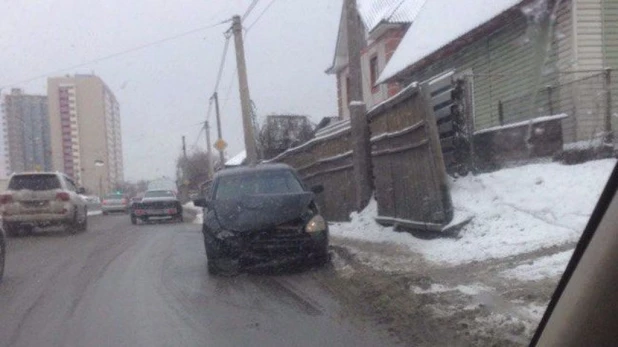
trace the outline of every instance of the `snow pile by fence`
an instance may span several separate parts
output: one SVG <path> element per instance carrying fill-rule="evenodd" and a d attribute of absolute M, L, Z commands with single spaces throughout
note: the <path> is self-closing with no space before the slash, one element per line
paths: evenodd
<path fill-rule="evenodd" d="M 403 232 L 394 232 L 392 228 L 379 226 L 373 219 L 377 214 L 377 205 L 374 200 L 360 213 L 352 213 L 350 223 L 339 223 L 331 225 L 331 232 L 334 237 L 357 239 L 373 242 L 385 242 L 403 245 L 424 256 L 426 260 L 442 263 L 457 264 L 494 258 L 500 258 L 532 251 L 547 247 L 577 242 L 616 162 L 613 158 L 569 166 L 556 163 L 533 164 L 475 176 L 471 175 L 451 181 L 451 189 L 454 205 L 459 212 L 474 215 L 473 220 L 462 229 L 457 239 L 445 238 L 422 240 Z"/>
<path fill-rule="evenodd" d="M 516 278 L 520 280 L 529 281 L 539 280 L 545 278 L 558 276 L 564 271 L 572 255 L 573 250 L 562 252 L 538 259 L 530 264 L 524 264 L 509 270 L 503 272 L 501 276 L 508 278 Z"/>
<path fill-rule="evenodd" d="M 195 206 L 193 202 L 192 201 L 183 205 L 183 216 L 186 221 L 191 222 L 194 224 L 202 224 L 203 216 L 203 212 L 201 208 Z"/>

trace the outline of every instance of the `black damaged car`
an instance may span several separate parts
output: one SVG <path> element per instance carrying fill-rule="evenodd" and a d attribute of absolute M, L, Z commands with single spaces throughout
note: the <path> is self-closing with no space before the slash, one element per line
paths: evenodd
<path fill-rule="evenodd" d="M 321 185 L 308 190 L 292 168 L 283 164 L 267 164 L 251 167 L 244 167 L 224 170 L 217 173 L 204 197 L 194 201 L 195 205 L 204 208 L 203 232 L 208 264 L 208 269 L 211 274 L 238 268 L 250 263 L 269 263 L 292 260 L 308 260 L 319 265 L 329 262 L 328 243 L 328 226 L 325 220 L 320 214 L 314 195 L 324 190 Z"/>

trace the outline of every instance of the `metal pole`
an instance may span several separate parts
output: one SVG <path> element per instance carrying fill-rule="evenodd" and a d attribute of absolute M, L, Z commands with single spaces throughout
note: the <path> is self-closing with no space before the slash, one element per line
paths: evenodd
<path fill-rule="evenodd" d="M 610 67 L 605 70 L 605 86 L 604 84 L 606 95 L 606 105 L 605 124 L 605 128 L 606 134 L 605 141 L 608 145 L 613 143 L 612 120 L 612 104 L 611 81 L 611 73 L 612 71 Z"/>
<path fill-rule="evenodd" d="M 257 163 L 257 147 L 255 141 L 253 125 L 251 114 L 251 106 L 247 75 L 244 51 L 244 45 L 242 35 L 241 17 L 237 15 L 233 17 L 232 31 L 234 35 L 236 56 L 240 95 L 243 120 L 244 138 L 246 152 L 249 165 L 253 165 Z"/>
<path fill-rule="evenodd" d="M 215 104 L 217 127 L 218 139 L 223 139 L 222 134 L 220 115 L 219 103 L 218 98 L 218 94 L 216 91 L 213 96 Z M 224 166 L 225 162 L 223 149 L 219 149 L 219 154 L 221 166 L 222 167 Z"/>
<path fill-rule="evenodd" d="M 183 155 L 184 161 L 182 171 L 183 171 L 182 176 L 182 181 L 180 187 L 180 193 L 181 201 L 183 201 L 187 200 L 188 196 L 188 185 L 186 184 L 187 180 L 187 175 L 188 161 L 186 149 L 186 140 L 185 136 L 182 136 L 182 145 Z"/>
<path fill-rule="evenodd" d="M 347 14 L 348 52 L 349 62 L 348 60 L 349 77 L 350 81 L 349 86 L 350 104 L 348 105 L 350 113 L 353 153 L 353 163 L 356 186 L 356 206 L 359 211 L 365 207 L 369 201 L 372 190 L 370 141 L 369 126 L 366 116 L 366 106 L 363 101 L 362 84 L 361 59 L 361 50 L 364 45 L 364 29 L 360 23 L 355 0 L 347 0 Z"/>
<path fill-rule="evenodd" d="M 205 127 L 207 152 L 208 162 L 208 168 L 209 178 L 212 178 L 214 175 L 214 164 L 212 158 L 211 140 L 210 135 L 210 129 L 209 122 L 205 120 Z"/>
<path fill-rule="evenodd" d="M 186 144 L 186 140 L 185 136 L 182 136 L 182 144 L 183 156 L 185 160 L 187 159 Z"/>

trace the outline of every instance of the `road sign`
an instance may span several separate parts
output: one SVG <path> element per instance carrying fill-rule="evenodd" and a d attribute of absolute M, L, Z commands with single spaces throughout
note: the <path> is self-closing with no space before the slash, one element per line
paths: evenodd
<path fill-rule="evenodd" d="M 218 139 L 214 144 L 214 146 L 217 150 L 222 151 L 226 149 L 227 145 L 227 143 L 222 139 Z"/>

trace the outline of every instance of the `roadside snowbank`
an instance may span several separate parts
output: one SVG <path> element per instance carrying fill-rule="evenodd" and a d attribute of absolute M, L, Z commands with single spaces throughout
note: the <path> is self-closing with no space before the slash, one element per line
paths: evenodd
<path fill-rule="evenodd" d="M 521 265 L 503 272 L 500 275 L 506 278 L 514 278 L 525 281 L 532 281 L 556 277 L 563 273 L 572 255 L 573 250 L 557 253 L 546 257 L 540 258 L 529 264 Z"/>
<path fill-rule="evenodd" d="M 350 223 L 336 223 L 331 225 L 331 234 L 336 237 L 383 243 L 393 243 L 407 246 L 411 251 L 421 254 L 431 262 L 457 264 L 509 256 L 534 251 L 542 248 L 576 242 L 580 236 L 616 162 L 614 158 L 569 166 L 556 163 L 533 164 L 475 176 L 471 175 L 451 181 L 451 190 L 454 206 L 458 213 L 474 215 L 474 219 L 461 230 L 459 239 L 440 238 L 431 240 L 422 240 L 403 232 L 394 232 L 392 228 L 380 226 L 373 220 L 377 213 L 377 205 L 374 199 L 361 213 L 352 213 Z"/>
<path fill-rule="evenodd" d="M 200 208 L 195 206 L 192 200 L 189 202 L 183 205 L 183 211 L 185 219 L 193 224 L 197 224 L 201 225 L 203 220 L 203 210 Z"/>

